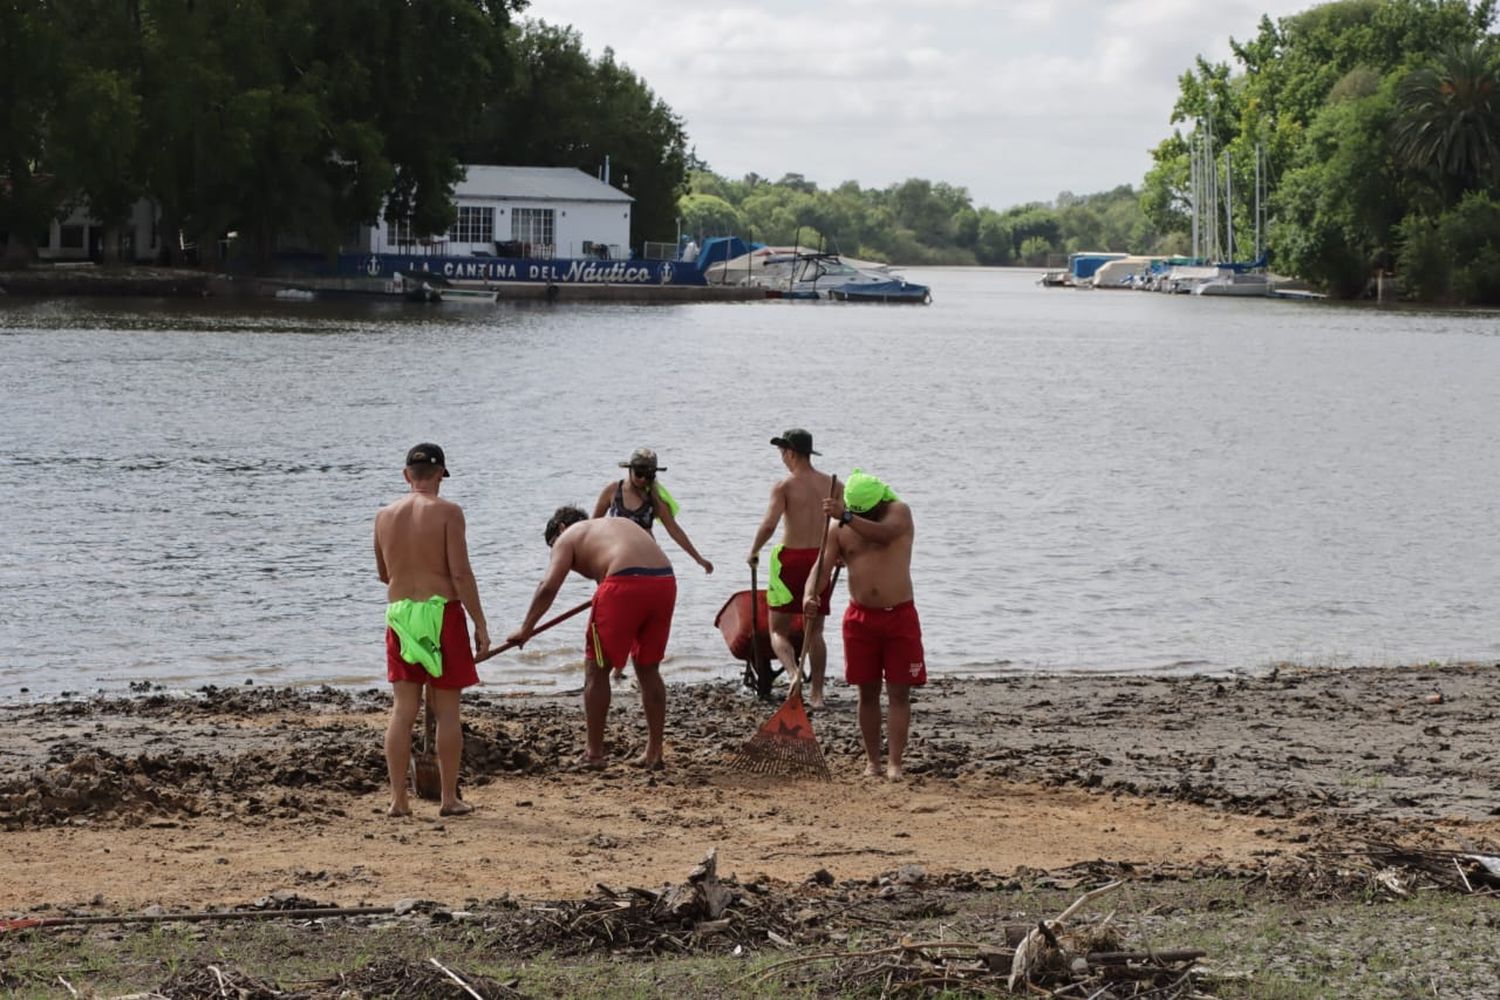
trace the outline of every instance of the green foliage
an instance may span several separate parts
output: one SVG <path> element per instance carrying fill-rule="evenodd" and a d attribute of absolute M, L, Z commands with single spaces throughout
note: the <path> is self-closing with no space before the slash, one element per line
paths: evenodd
<path fill-rule="evenodd" d="M 914 178 L 880 189 L 862 189 L 852 180 L 825 192 L 799 174 L 788 174 L 774 184 L 754 174 L 732 181 L 704 170 L 692 174 L 691 192 L 678 203 L 685 231 L 698 238 L 731 234 L 774 245 L 828 246 L 851 256 L 907 264 L 1043 264 L 1075 247 L 1148 250 L 1158 241 L 1133 189 L 1127 185 L 1098 195 L 1076 196 L 1064 191 L 1055 204 L 1031 204 L 999 212 L 987 207 L 975 207 L 966 188 Z"/>
<path fill-rule="evenodd" d="M 1199 61 L 1182 78 L 1171 122 L 1186 125 L 1158 144 L 1141 194 L 1144 213 L 1157 230 L 1181 241 L 1189 225 L 1190 137 L 1210 132 L 1216 150 L 1227 150 L 1231 161 L 1236 245 L 1247 246 L 1255 224 L 1251 193 L 1256 147 L 1264 151 L 1270 190 L 1270 242 L 1274 268 L 1309 280 L 1340 296 L 1363 295 L 1374 269 L 1393 265 L 1397 243 L 1430 245 L 1421 226 L 1472 190 L 1495 191 L 1500 179 L 1500 72 L 1488 32 L 1495 13 L 1495 0 L 1336 0 L 1275 22 L 1263 17 L 1253 38 L 1230 42 L 1236 67 Z M 1422 269 L 1452 267 L 1454 259 L 1422 260 Z M 1398 231 L 1409 212 L 1421 212 L 1409 230 Z M 1425 278 L 1407 285 L 1431 290 L 1439 285 Z"/>
<path fill-rule="evenodd" d="M 61 65 L 67 41 L 57 6 L 49 0 L 0 0 L 0 231 L 11 235 L 7 245 L 11 257 L 29 259 L 34 240 L 45 228 L 61 203 L 61 187 L 45 163 L 44 153 L 49 125 L 54 118 L 64 80 Z"/>
<path fill-rule="evenodd" d="M 1488 192 L 1471 192 L 1454 207 L 1433 220 L 1414 213 L 1399 225 L 1401 244 L 1398 260 L 1403 290 L 1423 300 L 1467 304 L 1500 305 L 1500 199 Z"/>
<path fill-rule="evenodd" d="M 423 232 L 444 232 L 453 220 L 452 191 L 465 162 L 574 166 L 593 172 L 610 154 L 614 183 L 634 195 L 634 234 L 672 235 L 688 162 L 681 122 L 612 52 L 591 60 L 571 30 L 510 23 L 522 0 L 83 0 L 0 0 L 0 224 L 9 248 L 29 257 L 32 235 L 80 201 L 108 229 L 118 228 L 140 197 L 152 198 L 162 214 L 160 230 L 206 248 L 237 231 L 239 250 L 259 264 L 285 244 L 331 250 L 384 211 Z"/>
<path fill-rule="evenodd" d="M 683 229 L 687 233 L 741 234 L 748 231 L 742 213 L 722 197 L 711 194 L 690 193 L 684 196 L 679 203 Z"/>
<path fill-rule="evenodd" d="M 1491 47 L 1471 43 L 1444 50 L 1433 63 L 1415 69 L 1401 80 L 1398 92 L 1400 112 L 1393 133 L 1394 152 L 1404 165 L 1428 179 L 1446 199 L 1495 184 L 1500 178 L 1500 69 Z"/>
<path fill-rule="evenodd" d="M 681 120 L 633 72 L 618 62 L 609 48 L 597 60 L 589 57 L 576 30 L 528 21 L 510 33 L 516 62 L 511 78 L 492 90 L 479 113 L 479 126 L 464 147 L 468 162 L 516 165 L 576 167 L 594 175 L 609 156 L 612 183 L 634 197 L 631 221 L 631 242 L 672 239 L 676 233 L 679 197 L 686 191 L 687 156 L 686 139 Z"/>
<path fill-rule="evenodd" d="M 1331 106 L 1318 116 L 1293 165 L 1283 179 L 1274 201 L 1278 217 L 1271 229 L 1270 239 L 1277 252 L 1277 265 L 1329 289 L 1335 296 L 1350 297 L 1362 294 L 1374 268 L 1390 266 L 1393 229 L 1407 209 L 1386 139 L 1394 113 L 1394 104 L 1387 90 L 1367 98 Z"/>

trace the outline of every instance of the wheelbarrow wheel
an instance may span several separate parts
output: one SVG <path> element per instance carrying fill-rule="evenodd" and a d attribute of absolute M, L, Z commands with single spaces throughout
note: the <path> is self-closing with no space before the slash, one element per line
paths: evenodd
<path fill-rule="evenodd" d="M 752 649 L 752 658 L 745 661 L 744 676 L 744 685 L 754 691 L 760 700 L 774 703 L 773 689 L 775 680 L 785 672 L 774 657 L 762 658 Z"/>

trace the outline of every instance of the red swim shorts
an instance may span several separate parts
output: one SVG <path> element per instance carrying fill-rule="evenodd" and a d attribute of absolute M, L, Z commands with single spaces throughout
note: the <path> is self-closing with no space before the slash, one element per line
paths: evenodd
<path fill-rule="evenodd" d="M 850 600 L 844 617 L 842 631 L 846 663 L 845 680 L 852 685 L 879 683 L 882 679 L 891 684 L 918 686 L 926 684 L 925 660 L 918 614 L 911 600 L 889 608 L 868 608 Z"/>
<path fill-rule="evenodd" d="M 783 547 L 778 556 L 780 563 L 780 579 L 793 595 L 793 602 L 789 605 L 772 605 L 768 599 L 768 606 L 775 610 L 798 614 L 802 613 L 805 585 L 817 562 L 818 548 L 791 548 Z M 832 589 L 832 579 L 820 595 L 820 613 L 826 617 L 830 611 L 829 602 Z"/>
<path fill-rule="evenodd" d="M 664 657 L 675 605 L 676 583 L 668 568 L 664 574 L 627 572 L 606 577 L 596 588 L 586 638 L 587 660 L 601 667 L 622 669 L 632 657 L 637 666 L 657 666 Z"/>
<path fill-rule="evenodd" d="M 400 655 L 400 640 L 392 629 L 387 628 L 386 639 L 388 681 L 428 684 L 441 688 L 462 689 L 479 683 L 465 612 L 460 601 L 450 599 L 445 605 L 440 641 L 443 663 L 442 675 L 434 679 L 421 664 L 407 663 Z"/>

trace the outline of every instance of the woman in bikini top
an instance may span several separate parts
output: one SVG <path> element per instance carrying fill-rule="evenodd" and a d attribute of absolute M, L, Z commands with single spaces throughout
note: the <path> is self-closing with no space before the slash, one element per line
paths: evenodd
<path fill-rule="evenodd" d="M 624 492 L 625 480 L 621 479 L 615 485 L 613 497 L 604 515 L 608 517 L 624 517 L 634 521 L 649 532 L 653 529 L 655 514 L 655 496 L 646 496 L 639 507 L 632 509 L 625 505 Z M 632 472 L 632 478 L 636 473 Z"/>
<path fill-rule="evenodd" d="M 658 465 L 656 453 L 650 448 L 639 448 L 620 466 L 629 470 L 627 477 L 606 485 L 595 506 L 593 517 L 622 517 L 630 519 L 649 532 L 653 530 L 654 524 L 659 519 L 672 539 L 709 574 L 713 572 L 713 564 L 701 556 L 677 521 L 668 502 L 660 494 L 655 475 L 664 468 Z M 637 506 L 628 506 L 633 499 Z"/>

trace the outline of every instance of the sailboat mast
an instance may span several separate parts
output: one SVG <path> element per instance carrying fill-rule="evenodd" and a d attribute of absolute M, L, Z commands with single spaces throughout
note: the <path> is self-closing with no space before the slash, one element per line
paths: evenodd
<path fill-rule="evenodd" d="M 1199 228 L 1201 209 L 1201 179 L 1199 173 L 1199 151 L 1201 144 L 1201 118 L 1198 131 L 1193 135 L 1190 150 L 1190 207 L 1192 256 L 1196 262 L 1200 257 L 1200 233 Z"/>
<path fill-rule="evenodd" d="M 1225 172 L 1225 189 L 1226 261 L 1232 262 L 1234 255 L 1234 239 L 1232 209 L 1232 191 L 1231 187 L 1232 179 L 1230 152 L 1228 148 L 1224 149 Z"/>

